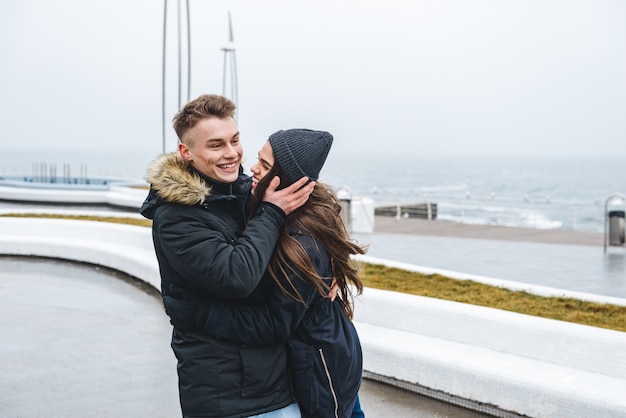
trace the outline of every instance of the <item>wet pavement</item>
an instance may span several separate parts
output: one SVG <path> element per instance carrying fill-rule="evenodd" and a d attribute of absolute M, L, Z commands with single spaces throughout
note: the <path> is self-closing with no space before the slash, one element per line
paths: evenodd
<path fill-rule="evenodd" d="M 352 234 L 359 244 L 369 244 L 368 256 L 421 266 L 574 291 L 621 298 L 626 298 L 626 248 L 609 246 L 604 252 L 604 234 L 557 230 L 539 230 L 492 226 L 465 225 L 446 222 L 376 217 L 375 232 L 371 234 Z"/>
<path fill-rule="evenodd" d="M 177 391 L 176 360 L 170 348 L 171 327 L 162 307 L 158 293 L 148 286 L 142 285 L 117 272 L 91 265 L 39 258 L 0 256 L 0 383 L 0 417 L 119 417 L 124 416 L 157 418 L 180 416 Z M 477 418 L 489 416 L 373 381 L 365 380 L 359 395 L 367 417 L 422 418 Z"/>
<path fill-rule="evenodd" d="M 0 257 L 0 335 L 0 417 L 111 417 L 132 416 L 173 417 L 179 415 L 175 361 L 169 346 L 170 326 L 158 298 L 125 281 L 116 279 L 109 270 L 86 265 L 41 259 Z"/>

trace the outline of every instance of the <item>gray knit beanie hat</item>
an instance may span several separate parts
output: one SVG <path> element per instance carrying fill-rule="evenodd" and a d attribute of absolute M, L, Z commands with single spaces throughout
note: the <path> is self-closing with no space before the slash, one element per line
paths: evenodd
<path fill-rule="evenodd" d="M 333 137 L 330 133 L 323 131 L 317 131 L 305 129 L 292 129 L 288 130 L 281 130 L 273 134 L 268 138 L 273 151 L 275 159 L 285 172 L 290 181 L 294 182 L 306 175 L 310 180 L 317 181 L 321 170 L 329 153 L 333 141 Z"/>

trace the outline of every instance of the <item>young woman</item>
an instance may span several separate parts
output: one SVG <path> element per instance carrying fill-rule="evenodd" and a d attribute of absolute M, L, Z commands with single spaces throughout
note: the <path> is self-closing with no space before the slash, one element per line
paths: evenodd
<path fill-rule="evenodd" d="M 252 215 L 251 178 L 243 174 L 241 165 L 243 150 L 238 126 L 234 118 L 236 106 L 229 98 L 216 95 L 201 95 L 184 106 L 173 119 L 173 126 L 179 138 L 178 152 L 161 155 L 150 165 L 147 175 L 151 188 L 140 212 L 152 221 L 152 235 L 161 277 L 161 291 L 167 313 L 175 312 L 176 305 L 169 306 L 172 301 L 194 299 L 201 293 L 208 304 L 213 299 L 233 300 L 241 304 L 263 303 L 265 296 L 255 291 L 265 272 L 286 221 L 286 216 L 305 202 L 314 183 L 293 192 L 309 180 L 305 177 L 291 187 L 274 193 L 271 186 L 265 195 L 268 202 L 257 206 L 256 212 Z M 176 356 L 181 410 L 184 417 L 240 417 L 270 413 L 274 416 L 296 410 L 290 417 L 300 417 L 291 388 L 287 353 L 285 344 L 241 347 L 243 344 L 217 338 L 197 329 L 184 329 L 171 317 L 173 327 L 171 347 Z"/>
<path fill-rule="evenodd" d="M 258 162 L 251 168 L 253 175 L 253 191 L 256 202 L 261 202 L 271 178 L 279 176 L 281 187 L 286 187 L 304 175 L 317 182 L 307 202 L 300 208 L 289 215 L 262 283 L 268 293 L 267 304 L 252 306 L 235 306 L 218 301 L 210 304 L 198 303 L 181 310 L 195 326 L 216 337 L 252 345 L 264 345 L 286 341 L 295 395 L 304 418 L 339 417 L 343 418 L 363 416 L 358 401 L 358 393 L 362 376 L 362 354 L 358 335 L 351 321 L 353 310 L 353 291 L 360 295 L 363 287 L 356 268 L 350 260 L 351 254 L 364 254 L 364 249 L 351 242 L 340 215 L 340 202 L 330 187 L 317 181 L 321 169 L 331 148 L 333 137 L 327 132 L 295 129 L 275 132 L 260 150 Z M 334 279 L 339 288 L 338 297 L 333 301 L 328 296 Z"/>

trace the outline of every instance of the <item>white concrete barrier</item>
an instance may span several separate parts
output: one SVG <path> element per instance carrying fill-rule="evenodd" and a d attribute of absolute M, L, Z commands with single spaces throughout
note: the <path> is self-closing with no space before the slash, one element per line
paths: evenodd
<path fill-rule="evenodd" d="M 626 417 L 626 333 L 523 315 L 482 307 L 367 288 L 362 296 L 357 299 L 355 324 L 359 331 L 364 353 L 364 367 L 367 372 L 442 393 L 456 399 L 494 406 L 499 410 L 532 417 Z M 159 290 L 160 278 L 149 228 L 91 221 L 0 217 L 0 254 L 53 257 L 96 264 L 119 270 L 138 278 Z"/>
<path fill-rule="evenodd" d="M 7 200 L 25 202 L 50 203 L 89 204 L 109 205 L 130 208 L 140 208 L 143 202 L 148 193 L 146 189 L 132 187 L 119 185 L 111 185 L 107 189 L 94 187 L 92 191 L 86 186 L 74 189 L 57 189 L 50 187 L 21 187 L 9 186 L 0 184 L 0 199 Z"/>
<path fill-rule="evenodd" d="M 7 217 L 0 219 L 0 254 L 50 257 L 90 263 L 104 266 L 124 272 L 160 289 L 160 277 L 156 258 L 153 247 L 150 228 L 145 227 L 93 221 L 37 218 L 21 218 Z"/>
<path fill-rule="evenodd" d="M 499 409 L 533 417 L 611 417 L 626 416 L 626 333 L 471 305 L 368 288 L 357 302 L 355 321 L 363 345 L 365 370 L 468 400 L 495 406 Z"/>

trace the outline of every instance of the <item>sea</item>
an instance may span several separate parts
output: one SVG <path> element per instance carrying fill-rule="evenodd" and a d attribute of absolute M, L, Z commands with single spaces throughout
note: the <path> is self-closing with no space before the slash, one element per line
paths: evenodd
<path fill-rule="evenodd" d="M 336 156 L 331 154 L 320 176 L 320 180 L 331 185 L 350 198 L 371 201 L 373 206 L 397 206 L 420 204 L 436 205 L 436 219 L 469 224 L 497 225 L 545 229 L 562 229 L 595 232 L 604 232 L 610 219 L 619 219 L 626 206 L 626 164 L 623 157 L 474 157 L 423 157 L 406 155 L 396 156 Z M 37 176 L 49 178 L 67 175 L 73 177 L 142 180 L 149 163 L 159 155 L 158 151 L 134 150 L 38 150 L 28 151 L 3 149 L 0 158 L 0 176 Z"/>

